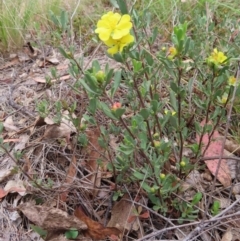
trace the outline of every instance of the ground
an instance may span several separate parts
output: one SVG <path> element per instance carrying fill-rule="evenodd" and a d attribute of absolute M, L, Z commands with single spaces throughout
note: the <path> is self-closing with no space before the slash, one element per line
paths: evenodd
<path fill-rule="evenodd" d="M 239 181 L 239 143 L 227 133 L 225 138 L 224 128 L 228 125 L 222 122 L 213 134 L 213 142 L 209 143 L 199 169 L 190 172 L 177 180 L 181 186 L 181 191 L 174 193 L 166 200 L 168 209 L 165 213 L 156 210 L 154 205 L 148 194 L 155 191 L 154 186 L 148 191 L 132 181 L 117 185 L 117 174 L 109 166 L 111 159 L 115 157 L 123 135 L 110 135 L 108 145 L 109 153 L 105 153 L 103 147 L 97 139 L 102 137 L 100 128 L 90 124 L 85 129 L 84 116 L 88 111 L 89 100 L 86 94 L 81 93 L 76 86 L 76 78 L 70 70 L 71 60 L 64 58 L 59 49 L 60 45 L 67 49 L 73 41 L 65 32 L 54 44 L 41 44 L 26 37 L 23 45 L 16 50 L 4 53 L 0 63 L 0 122 L 4 124 L 1 136 L 2 140 L 0 154 L 0 241 L 11 240 L 66 240 L 70 239 L 81 240 L 102 240 L 107 238 L 114 240 L 204 240 L 238 241 L 240 236 Z M 83 60 L 81 68 L 85 70 L 90 68 L 94 60 L 98 60 L 102 69 L 108 64 L 113 70 L 125 70 L 123 65 L 106 56 L 106 48 L 100 43 L 93 42 L 93 30 L 84 40 L 92 43 L 83 47 L 76 34 L 74 37 L 74 58 Z M 171 27 L 166 26 L 167 31 L 158 36 L 151 50 L 152 55 L 171 45 L 170 33 Z M 171 198 L 187 205 L 183 212 L 188 211 L 195 217 L 179 222 L 182 213 L 173 206 Z M 108 128 L 111 121 L 99 111 L 96 115 L 99 124 Z M 124 100 L 127 90 L 123 84 L 116 93 L 114 101 Z M 173 154 L 169 159 L 169 166 L 165 168 L 173 172 L 177 165 Z M 160 90 L 164 98 L 169 99 L 168 87 L 165 82 Z M 186 145 L 183 150 L 183 156 L 191 158 L 192 152 Z M 129 110 L 127 103 L 127 110 L 123 118 L 127 120 L 135 114 Z M 86 145 L 80 145 L 85 138 L 78 133 L 83 130 L 88 140 Z M 144 156 L 137 153 L 135 157 L 140 162 Z M 208 143 L 209 136 L 203 135 L 203 143 Z M 199 141 L 200 136 L 195 135 L 190 141 Z M 192 25 L 188 35 L 195 35 Z M 143 174 L 136 171 L 135 176 L 141 178 Z M 76 103 L 73 113 L 70 113 L 74 102 Z M 144 34 L 148 35 L 151 31 L 149 27 Z M 219 165 L 218 175 L 213 175 Z M 184 63 L 188 64 L 192 59 L 186 59 Z M 110 104 L 107 99 L 101 99 L 105 103 Z M 214 200 L 219 206 L 214 208 Z M 72 123 L 81 120 L 76 126 Z M 198 213 L 194 216 L 195 207 Z M 234 118 L 239 118 L 238 112 Z M 102 158 L 105 154 L 109 158 Z M 149 51 L 148 46 L 143 47 Z M 199 200 L 194 203 L 195 198 Z"/>

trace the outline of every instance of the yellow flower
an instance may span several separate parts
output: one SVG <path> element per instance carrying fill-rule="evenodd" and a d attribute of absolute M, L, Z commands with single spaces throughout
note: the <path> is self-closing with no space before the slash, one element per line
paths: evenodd
<path fill-rule="evenodd" d="M 130 21 L 130 15 L 126 14 L 122 16 L 119 14 L 111 11 L 106 14 L 104 14 L 98 22 L 97 25 L 96 31 L 94 32 L 99 34 L 99 38 L 103 41 L 107 41 L 111 38 L 115 40 L 121 39 L 123 37 L 129 34 L 130 31 L 132 27 L 132 23 Z"/>
<path fill-rule="evenodd" d="M 114 38 L 109 38 L 109 40 L 103 42 L 109 47 L 111 47 L 106 51 L 111 55 L 113 55 L 119 52 L 122 52 L 124 47 L 128 45 L 133 42 L 134 42 L 134 37 L 130 34 L 127 35 L 117 40 L 113 39 Z"/>
<path fill-rule="evenodd" d="M 234 76 L 230 76 L 228 80 L 228 84 L 231 86 L 235 86 L 236 84 L 236 78 Z"/>
<path fill-rule="evenodd" d="M 226 103 L 228 98 L 228 94 L 226 93 L 224 93 L 220 101 L 223 105 L 224 104 Z"/>
<path fill-rule="evenodd" d="M 166 109 L 165 108 L 164 112 L 166 115 L 170 112 L 173 117 L 176 113 L 175 111 L 170 111 Z"/>
<path fill-rule="evenodd" d="M 215 48 L 211 54 L 207 59 L 207 62 L 212 64 L 217 65 L 224 64 L 224 62 L 227 58 L 224 54 L 223 52 L 217 50 L 217 48 Z"/>
<path fill-rule="evenodd" d="M 177 49 L 176 48 L 172 46 L 173 47 L 170 47 L 168 51 L 169 51 L 168 59 L 169 57 L 169 59 L 173 59 L 178 53 Z"/>

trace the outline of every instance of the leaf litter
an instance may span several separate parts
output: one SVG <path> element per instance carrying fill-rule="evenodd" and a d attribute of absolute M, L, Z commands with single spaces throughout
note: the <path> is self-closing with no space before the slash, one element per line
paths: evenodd
<path fill-rule="evenodd" d="M 113 240 L 120 240 L 122 235 L 128 235 L 135 232 L 137 237 L 144 237 L 144 226 L 153 227 L 148 222 L 152 222 L 150 213 L 141 206 L 135 205 L 124 199 L 130 199 L 128 195 L 122 197 L 111 206 L 111 194 L 115 184 L 111 181 L 112 175 L 107 169 L 108 161 L 103 158 L 103 150 L 97 140 L 100 136 L 100 131 L 96 129 L 88 129 L 87 134 L 89 140 L 88 145 L 84 148 L 77 147 L 74 136 L 77 131 L 66 119 L 58 125 L 43 118 L 36 117 L 35 108 L 35 98 L 39 100 L 46 96 L 46 76 L 50 76 L 50 66 L 55 66 L 60 72 L 58 79 L 52 79 L 53 83 L 62 87 L 50 90 L 49 102 L 53 101 L 53 97 L 57 99 L 67 99 L 70 103 L 74 100 L 82 103 L 83 99 L 77 95 L 70 93 L 68 85 L 74 82 L 67 72 L 68 63 L 61 60 L 58 54 L 46 57 L 46 63 L 40 59 L 41 53 L 35 49 L 33 54 L 27 52 L 19 53 L 1 69 L 9 72 L 9 68 L 21 66 L 18 70 L 19 78 L 6 75 L 4 83 L 11 84 L 18 84 L 24 87 L 14 90 L 13 99 L 18 105 L 12 105 L 10 109 L 4 108 L 5 128 L 5 137 L 12 150 L 24 151 L 24 156 L 21 160 L 25 171 L 33 179 L 30 180 L 15 170 L 15 164 L 5 155 L 0 167 L 0 192 L 2 196 L 1 208 L 5 205 L 4 201 L 9 201 L 8 206 L 16 208 L 16 203 L 21 203 L 17 208 L 29 221 L 40 227 L 49 231 L 48 241 L 66 240 L 63 230 L 67 230 L 75 227 L 85 234 L 84 240 L 97 240 L 109 237 Z M 205 172 L 193 177 L 196 173 L 189 174 L 188 189 L 204 189 L 212 183 L 211 177 L 204 183 Z M 231 173 L 228 166 L 221 164 L 220 173 L 217 178 L 226 187 L 231 184 Z M 219 155 L 220 142 L 214 141 L 205 153 L 205 157 Z M 17 107 L 26 106 L 33 114 L 35 123 Z M 215 176 L 217 161 L 208 166 L 209 161 L 205 161 L 209 170 Z M 117 148 L 117 141 L 113 136 L 110 143 L 114 152 Z M 23 199 L 21 195 L 27 193 L 35 202 L 29 202 L 28 198 Z M 239 227 L 239 223 L 231 221 L 234 227 Z M 220 133 L 216 132 L 214 138 L 218 139 Z M 194 194 L 194 192 L 189 195 L 189 201 Z M 109 204 L 110 214 L 106 211 Z M 21 133 L 20 133 L 25 127 L 30 127 Z M 42 189 L 37 188 L 36 183 L 40 185 Z M 107 227 L 102 224 L 107 220 Z M 240 147 L 232 145 L 236 150 Z M 26 188 L 21 184 L 27 183 Z M 85 208 L 80 209 L 79 204 Z M 156 223 L 160 220 L 152 220 Z M 6 223 L 7 218 L 2 220 Z M 159 227 L 164 228 L 164 224 Z M 106 58 L 104 61 L 109 62 Z M 12 137 L 14 141 L 10 141 Z M 19 219 L 14 211 L 17 219 Z"/>

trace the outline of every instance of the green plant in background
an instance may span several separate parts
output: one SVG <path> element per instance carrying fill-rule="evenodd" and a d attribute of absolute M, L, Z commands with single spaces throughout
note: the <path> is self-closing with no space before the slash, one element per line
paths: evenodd
<path fill-rule="evenodd" d="M 75 85 L 71 87 L 79 94 L 84 93 L 88 96 L 89 102 L 87 109 L 88 113 L 83 117 L 87 120 L 91 120 L 91 124 L 99 127 L 102 135 L 99 139 L 100 146 L 108 152 L 109 135 L 123 135 L 116 153 L 108 168 L 114 172 L 118 185 L 135 183 L 138 188 L 142 188 L 147 194 L 153 205 L 153 209 L 167 215 L 173 208 L 179 213 L 179 223 L 186 219 L 196 219 L 198 212 L 196 206 L 202 198 L 202 194 L 198 192 L 190 203 L 178 201 L 174 194 L 178 192 L 180 185 L 179 180 L 184 179 L 193 169 L 198 168 L 198 161 L 201 156 L 202 137 L 207 132 L 211 137 L 215 129 L 222 123 L 226 121 L 226 106 L 231 98 L 234 82 L 232 74 L 234 67 L 230 62 L 228 55 L 216 48 L 204 58 L 200 58 L 196 53 L 196 42 L 188 36 L 188 27 L 189 23 L 185 22 L 174 27 L 171 39 L 171 45 L 167 51 L 151 52 L 151 47 L 154 43 L 158 33 L 155 27 L 147 37 L 145 33 L 145 28 L 150 26 L 149 12 L 145 11 L 141 15 L 132 7 L 130 14 L 124 1 L 117 1 L 121 14 L 111 12 L 105 13 L 98 22 L 95 32 L 99 35 L 99 39 L 108 46 L 107 55 L 124 66 L 121 70 L 110 69 L 108 65 L 103 69 L 97 60 L 93 61 L 91 69 L 83 71 L 81 61 L 74 58 L 73 49 L 66 51 L 62 48 L 60 50 L 64 57 L 70 59 L 69 71 L 76 80 Z M 184 155 L 184 149 L 188 140 L 194 135 L 199 135 L 199 143 L 187 145 L 193 151 L 194 160 Z M 96 117 L 98 110 L 110 120 L 107 128 L 103 127 Z M 126 94 L 116 101 L 116 92 L 123 87 Z M 162 85 L 166 86 L 168 99 L 162 93 Z M 175 164 L 169 162 L 170 156 L 174 156 Z M 204 119 L 205 125 L 199 123 Z M 173 164 L 175 169 L 170 169 Z"/>
<path fill-rule="evenodd" d="M 202 198 L 202 193 L 199 192 L 195 194 L 192 201 L 190 202 L 183 201 L 179 203 L 180 202 L 176 202 L 175 206 L 177 210 L 179 210 L 181 214 L 181 216 L 178 220 L 179 223 L 183 223 L 185 219 L 186 220 L 193 220 L 197 219 L 199 211 L 198 207 L 195 205 L 198 205 Z"/>
<path fill-rule="evenodd" d="M 220 211 L 220 202 L 218 201 L 214 201 L 211 208 L 211 212 L 213 216 L 216 216 Z"/>
<path fill-rule="evenodd" d="M 48 116 L 49 112 L 49 104 L 47 100 L 43 100 L 39 102 L 38 102 L 36 107 L 39 114 L 42 118 L 44 118 Z"/>
<path fill-rule="evenodd" d="M 76 239 L 78 235 L 78 230 L 73 228 L 65 232 L 65 237 L 68 239 Z"/>
<path fill-rule="evenodd" d="M 75 59 L 73 46 L 69 50 L 59 49 L 63 56 L 70 60 L 69 72 L 76 81 L 72 88 L 76 93 L 86 95 L 88 99 L 87 113 L 83 115 L 84 120 L 93 126 L 97 126 L 101 132 L 99 143 L 106 153 L 110 153 L 109 147 L 110 135 L 121 136 L 121 140 L 114 156 L 108 154 L 109 170 L 113 171 L 115 180 L 119 187 L 123 185 L 133 185 L 137 188 L 141 188 L 148 196 L 153 206 L 153 209 L 166 215 L 174 210 L 178 215 L 178 219 L 180 223 L 187 219 L 196 219 L 198 215 L 197 205 L 202 197 L 202 193 L 196 193 L 191 202 L 179 201 L 178 194 L 181 183 L 192 170 L 199 168 L 199 161 L 204 150 L 202 143 L 204 134 L 208 133 L 211 139 L 217 127 L 226 121 L 226 107 L 231 99 L 236 80 L 234 76 L 235 62 L 230 59 L 233 51 L 222 51 L 228 49 L 227 45 L 213 48 L 207 52 L 204 46 L 189 35 L 193 23 L 185 19 L 173 28 L 170 46 L 154 52 L 152 48 L 158 36 L 157 28 L 150 28 L 151 18 L 146 8 L 141 14 L 132 7 L 129 12 L 124 0 L 117 0 L 114 5 L 119 7 L 120 13 L 109 12 L 103 15 L 98 22 L 95 31 L 100 39 L 108 48 L 106 54 L 112 59 L 122 64 L 122 69 L 111 69 L 107 63 L 105 67 L 99 65 L 98 60 L 94 60 L 90 69 L 83 70 L 83 59 Z M 87 142 L 84 128 L 79 130 L 78 140 L 79 144 L 85 146 Z M 96 116 L 100 111 L 108 121 L 103 125 Z M 70 119 L 78 129 L 81 118 L 73 119 L 70 113 Z M 193 158 L 184 155 L 184 150 L 187 147 L 191 149 Z M 119 96 L 118 90 L 125 90 L 123 95 Z M 122 191 L 116 191 L 115 200 L 119 195 Z M 43 105 L 41 111 L 44 115 L 46 107 Z M 146 35 L 146 29 L 151 29 L 150 33 Z M 197 53 L 206 51 L 202 56 Z M 207 43 L 213 39 L 206 38 Z M 195 142 L 196 136 L 200 138 Z M 203 119 L 206 124 L 201 124 Z"/>

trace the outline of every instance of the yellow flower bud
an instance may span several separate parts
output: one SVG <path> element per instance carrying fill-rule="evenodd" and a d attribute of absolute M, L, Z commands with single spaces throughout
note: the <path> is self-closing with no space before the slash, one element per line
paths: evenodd
<path fill-rule="evenodd" d="M 158 148 L 158 146 L 159 148 L 161 144 L 160 141 L 158 141 L 154 140 L 153 143 L 154 143 L 154 147 Z"/>
<path fill-rule="evenodd" d="M 152 193 L 156 193 L 154 192 L 156 191 L 154 187 L 151 187 L 150 190 Z"/>
<path fill-rule="evenodd" d="M 234 76 L 230 76 L 228 80 L 228 84 L 231 86 L 235 86 L 236 84 L 236 78 Z"/>
<path fill-rule="evenodd" d="M 95 76 L 97 80 L 99 83 L 103 83 L 103 82 L 105 78 L 105 73 L 101 70 L 99 70 L 96 74 Z"/>
<path fill-rule="evenodd" d="M 185 167 L 186 166 L 186 162 L 185 161 L 181 161 L 180 164 L 181 167 Z"/>
<path fill-rule="evenodd" d="M 165 179 L 166 175 L 164 173 L 160 173 L 160 179 L 163 180 Z"/>

